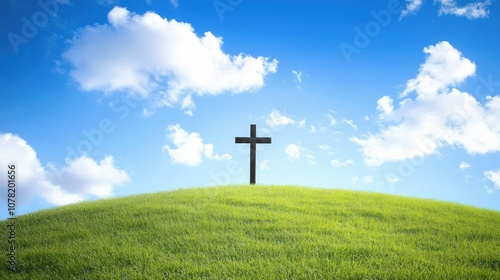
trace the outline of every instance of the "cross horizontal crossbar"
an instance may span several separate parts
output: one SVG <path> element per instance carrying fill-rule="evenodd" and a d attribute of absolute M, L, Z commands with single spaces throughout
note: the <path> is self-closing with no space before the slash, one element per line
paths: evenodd
<path fill-rule="evenodd" d="M 271 137 L 259 137 L 255 138 L 245 137 L 235 137 L 235 143 L 254 143 L 252 142 L 259 143 L 265 143 L 270 144 L 271 142 Z"/>
<path fill-rule="evenodd" d="M 250 137 L 235 137 L 235 143 L 245 143 L 250 144 L 250 184 L 255 184 L 256 154 L 256 144 L 270 144 L 271 142 L 271 137 L 256 137 L 256 126 L 255 124 L 251 124 L 250 135 Z"/>

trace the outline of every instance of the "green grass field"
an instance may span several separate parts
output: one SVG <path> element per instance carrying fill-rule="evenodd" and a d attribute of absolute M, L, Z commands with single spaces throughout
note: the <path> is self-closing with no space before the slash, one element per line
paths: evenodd
<path fill-rule="evenodd" d="M 369 193 L 282 186 L 242 186 L 236 186 L 181 190 L 76 204 L 18 217 L 16 237 L 17 272 L 8 271 L 7 256 L 3 253 L 0 279 L 500 279 L 500 212 L 484 210 L 455 204 Z M 2 249 L 7 252 L 7 222 L 2 220 Z"/>

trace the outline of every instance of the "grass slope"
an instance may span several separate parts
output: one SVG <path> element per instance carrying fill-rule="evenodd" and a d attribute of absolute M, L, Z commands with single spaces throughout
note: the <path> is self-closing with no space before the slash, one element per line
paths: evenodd
<path fill-rule="evenodd" d="M 18 273 L 7 271 L 5 253 L 0 279 L 282 279 L 500 279 L 500 213 L 455 204 L 369 193 L 281 186 L 231 186 L 211 188 L 182 190 L 77 204 L 17 217 Z M 3 248 L 7 248 L 6 237 L 1 242 Z M 2 221 L 1 226 L 6 231 L 6 221 Z"/>

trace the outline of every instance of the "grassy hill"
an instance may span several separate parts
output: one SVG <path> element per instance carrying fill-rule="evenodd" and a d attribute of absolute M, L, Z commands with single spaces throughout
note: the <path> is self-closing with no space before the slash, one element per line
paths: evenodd
<path fill-rule="evenodd" d="M 236 186 L 183 190 L 82 203 L 17 217 L 17 244 L 18 272 L 7 271 L 7 257 L 3 253 L 0 279 L 282 279 L 500 279 L 500 212 L 484 210 L 455 204 L 369 193 L 281 186 L 246 186 Z M 8 246 L 6 238 L 2 238 L 1 243 L 4 253 Z M 1 226 L 6 233 L 7 221 L 2 221 Z"/>

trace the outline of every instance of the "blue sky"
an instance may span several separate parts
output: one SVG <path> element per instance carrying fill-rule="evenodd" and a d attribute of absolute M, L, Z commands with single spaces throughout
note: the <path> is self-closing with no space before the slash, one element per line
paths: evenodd
<path fill-rule="evenodd" d="M 315 187 L 352 189 L 435 199 L 500 210 L 500 56 L 498 52 L 500 26 L 498 2 L 486 0 L 482 2 L 445 0 L 435 1 L 247 1 L 243 0 L 185 1 L 42 0 L 38 1 L 9 0 L 1 2 L 0 89 L 0 167 L 2 186 L 7 184 L 7 165 L 17 163 L 17 213 L 21 214 L 75 202 L 193 187 L 247 183 L 249 175 L 249 146 L 233 143 L 236 136 L 249 136 L 250 124 L 256 124 L 258 136 L 272 137 L 272 144 L 257 146 L 257 182 L 265 184 L 291 184 Z"/>

